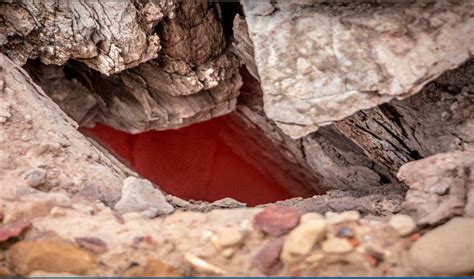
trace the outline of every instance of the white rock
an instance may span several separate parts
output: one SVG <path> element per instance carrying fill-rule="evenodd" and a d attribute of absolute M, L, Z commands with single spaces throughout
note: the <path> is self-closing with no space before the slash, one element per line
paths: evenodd
<path fill-rule="evenodd" d="M 281 260 L 286 263 L 291 263 L 296 261 L 300 259 L 300 257 L 308 254 L 317 242 L 324 238 L 325 233 L 327 225 L 326 221 L 322 219 L 312 219 L 300 224 L 288 234 L 282 249 L 281 256 Z"/>
<path fill-rule="evenodd" d="M 218 247 L 227 247 L 234 246 L 239 244 L 243 241 L 244 237 L 244 235 L 237 229 L 229 227 L 222 227 L 217 230 L 215 235 L 211 238 L 214 244 Z"/>
<path fill-rule="evenodd" d="M 222 275 L 228 272 L 218 267 L 211 264 L 196 256 L 189 253 L 186 253 L 184 256 L 185 260 L 189 263 L 190 263 L 193 268 L 194 269 L 199 272 L 207 273 L 217 275 Z"/>
<path fill-rule="evenodd" d="M 174 211 L 173 206 L 168 203 L 161 191 L 153 186 L 152 183 L 145 179 L 141 179 L 133 177 L 128 177 L 123 181 L 122 196 L 115 206 L 115 210 L 120 213 L 137 212 L 146 212 L 145 216 L 151 217 L 155 217 L 153 216 L 168 214 Z"/>
<path fill-rule="evenodd" d="M 424 271 L 430 274 L 441 275 L 466 275 L 474 273 L 474 218 L 453 218 L 447 223 L 432 230 L 423 235 L 419 240 L 414 243 L 409 252 L 409 256 L 410 262 L 416 269 Z"/>
<path fill-rule="evenodd" d="M 414 221 L 410 216 L 401 214 L 399 214 L 391 216 L 389 223 L 401 236 L 404 236 L 409 234 L 414 231 L 416 227 L 416 223 Z"/>
<path fill-rule="evenodd" d="M 323 242 L 321 245 L 324 252 L 331 253 L 345 253 L 349 252 L 353 250 L 353 247 L 351 243 L 346 239 L 345 238 L 331 237 Z"/>

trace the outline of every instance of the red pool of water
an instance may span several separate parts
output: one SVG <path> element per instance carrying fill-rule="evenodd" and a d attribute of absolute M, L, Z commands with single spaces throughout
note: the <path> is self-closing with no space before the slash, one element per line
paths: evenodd
<path fill-rule="evenodd" d="M 259 152 L 254 140 L 235 124 L 230 116 L 224 116 L 176 130 L 158 131 L 150 131 L 134 135 L 125 133 L 103 125 L 97 125 L 93 128 L 81 129 L 83 133 L 93 138 L 113 152 L 123 161 L 134 169 L 141 175 L 156 184 L 164 191 L 184 199 L 190 199 L 212 201 L 227 197 L 246 203 L 250 206 L 295 197 L 287 189 L 286 181 L 278 181 L 274 173 L 281 170 L 275 162 L 269 161 L 268 157 Z"/>

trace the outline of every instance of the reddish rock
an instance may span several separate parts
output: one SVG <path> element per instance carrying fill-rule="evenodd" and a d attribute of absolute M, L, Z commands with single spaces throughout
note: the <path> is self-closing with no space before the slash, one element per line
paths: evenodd
<path fill-rule="evenodd" d="M 265 247 L 260 250 L 252 260 L 252 264 L 260 271 L 268 276 L 275 275 L 282 266 L 282 264 L 279 258 L 284 242 L 284 238 L 280 237 L 269 242 Z"/>
<path fill-rule="evenodd" d="M 108 249 L 107 245 L 104 241 L 99 238 L 95 237 L 77 237 L 79 238 L 75 238 L 75 242 L 80 246 L 88 250 L 92 251 L 96 253 L 103 253 L 107 251 Z"/>
<path fill-rule="evenodd" d="M 258 227 L 264 232 L 270 235 L 275 236 L 279 236 L 284 234 L 288 232 L 297 225 L 301 216 L 301 212 L 294 208 L 289 207 L 277 206 L 273 205 L 266 208 L 255 216 L 255 222 Z"/>
<path fill-rule="evenodd" d="M 5 224 L 0 226 L 0 242 L 8 240 L 10 238 L 15 237 L 19 235 L 30 226 L 30 222 L 21 221 L 23 222 L 19 222 L 10 224 Z"/>

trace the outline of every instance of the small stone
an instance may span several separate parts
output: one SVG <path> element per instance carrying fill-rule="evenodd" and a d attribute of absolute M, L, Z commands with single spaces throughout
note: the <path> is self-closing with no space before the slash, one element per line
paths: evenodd
<path fill-rule="evenodd" d="M 297 225 L 301 216 L 301 212 L 295 208 L 280 206 L 273 205 L 266 208 L 255 216 L 255 223 L 261 230 L 269 235 L 275 236 L 279 236 L 285 234 L 292 229 Z"/>
<path fill-rule="evenodd" d="M 147 212 L 147 217 L 154 217 L 160 215 L 169 214 L 173 212 L 174 210 L 173 206 L 168 203 L 165 197 L 160 190 L 154 187 L 151 182 L 145 179 L 141 179 L 133 177 L 128 177 L 123 181 L 122 196 L 115 206 L 115 210 L 122 214 L 130 212 Z"/>
<path fill-rule="evenodd" d="M 211 239 L 216 246 L 219 247 L 227 247 L 234 246 L 239 244 L 243 241 L 244 237 L 242 233 L 238 230 L 234 228 L 228 227 L 222 227 L 217 230 L 215 235 L 213 235 Z"/>
<path fill-rule="evenodd" d="M 28 186 L 34 188 L 40 188 L 40 186 L 42 186 L 46 183 L 47 173 L 45 169 L 41 168 L 33 168 L 25 173 L 24 178 Z"/>
<path fill-rule="evenodd" d="M 22 275 L 28 275 L 33 271 L 38 270 L 55 273 L 60 273 L 64 272 L 81 275 L 85 274 L 95 267 L 96 262 L 94 257 L 90 253 L 79 248 L 67 242 L 59 240 L 38 239 L 36 240 L 25 240 L 14 244 L 8 251 L 10 262 L 10 268 L 16 273 Z"/>
<path fill-rule="evenodd" d="M 223 208 L 241 208 L 246 207 L 246 203 L 242 203 L 234 199 L 230 198 L 224 198 L 219 200 L 218 200 L 211 203 L 211 205 L 216 207 Z"/>
<path fill-rule="evenodd" d="M 252 265 L 254 266 L 265 275 L 270 276 L 276 274 L 281 267 L 282 267 L 282 263 L 279 259 L 282 249 L 284 241 L 283 237 L 272 240 L 257 253 L 252 260 Z"/>
<path fill-rule="evenodd" d="M 222 255 L 226 258 L 231 258 L 235 252 L 236 251 L 232 248 L 227 248 L 222 251 Z"/>
<path fill-rule="evenodd" d="M 348 221 L 356 221 L 360 219 L 360 214 L 358 211 L 352 210 L 351 211 L 347 211 L 339 213 L 331 212 L 326 212 L 325 216 L 328 223 L 331 224 L 336 224 Z"/>
<path fill-rule="evenodd" d="M 192 266 L 195 271 L 204 273 L 208 274 L 219 275 L 223 275 L 227 273 L 226 271 L 218 267 L 213 265 L 198 257 L 189 253 L 188 253 L 184 255 L 185 260 Z"/>
<path fill-rule="evenodd" d="M 410 216 L 401 214 L 399 214 L 391 216 L 389 223 L 401 236 L 405 236 L 413 232 L 416 227 L 416 223 L 414 221 Z"/>
<path fill-rule="evenodd" d="M 104 241 L 99 238 L 95 237 L 77 237 L 79 238 L 75 238 L 75 242 L 80 246 L 86 249 L 99 254 L 102 253 L 106 252 L 108 249 L 107 245 Z"/>
<path fill-rule="evenodd" d="M 327 224 L 325 220 L 321 219 L 313 219 L 299 225 L 289 233 L 284 244 L 282 249 L 281 258 L 284 263 L 292 263 L 299 260 L 303 256 L 307 255 L 311 250 L 315 244 L 319 241 L 324 238 L 326 230 Z"/>
<path fill-rule="evenodd" d="M 27 222 L 23 221 L 21 222 L 8 224 L 4 224 L 0 225 L 0 242 L 6 241 L 7 240 L 13 237 L 17 237 L 18 236 L 30 226 L 30 222 Z"/>
<path fill-rule="evenodd" d="M 331 237 L 323 242 L 321 246 L 323 251 L 329 253 L 345 253 L 349 252 L 353 250 L 353 246 L 350 241 L 345 238 Z"/>
<path fill-rule="evenodd" d="M 409 252 L 410 263 L 418 270 L 422 270 L 430 274 L 443 275 L 466 275 L 474 273 L 474 218 L 460 218 L 454 218 L 445 224 L 438 227 L 428 232 L 413 244 Z"/>
<path fill-rule="evenodd" d="M 181 277 L 182 275 L 173 267 L 167 264 L 166 264 L 159 260 L 153 258 L 149 258 L 146 264 L 133 267 L 127 270 L 121 277 Z"/>
<path fill-rule="evenodd" d="M 324 218 L 321 214 L 314 212 L 310 212 L 302 215 L 300 219 L 300 223 L 306 223 L 306 222 L 319 219 L 319 220 L 323 220 Z"/>
<path fill-rule="evenodd" d="M 55 218 L 62 217 L 66 216 L 66 213 L 63 208 L 59 207 L 53 207 L 50 212 L 50 216 L 55 217 Z"/>

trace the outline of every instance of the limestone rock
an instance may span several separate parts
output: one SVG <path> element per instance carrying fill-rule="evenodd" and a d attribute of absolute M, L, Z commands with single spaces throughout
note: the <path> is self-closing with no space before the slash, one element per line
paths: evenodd
<path fill-rule="evenodd" d="M 250 1 L 243 1 L 249 33 L 254 45 L 255 59 L 264 94 L 265 111 L 268 117 L 273 120 L 290 136 L 298 138 L 313 132 L 319 127 L 344 118 L 359 110 L 377 106 L 394 98 L 403 98 L 414 94 L 430 81 L 445 71 L 456 67 L 471 57 L 473 52 L 474 33 L 472 27 L 474 20 L 471 13 L 474 4 L 470 1 L 452 3 L 438 1 L 434 6 L 425 2 L 381 3 L 375 4 L 354 2 L 348 5 L 318 3 L 303 5 L 286 1 Z M 348 44 L 358 47 L 348 48 Z"/>
<path fill-rule="evenodd" d="M 145 179 L 141 179 L 134 177 L 128 177 L 123 181 L 122 196 L 115 206 L 115 208 L 119 213 L 138 212 L 146 212 L 147 217 L 153 217 L 160 215 L 168 214 L 174 211 L 173 206 L 169 204 L 161 191 L 153 186 L 152 183 Z"/>
<path fill-rule="evenodd" d="M 308 254 L 317 242 L 324 238 L 327 226 L 327 222 L 323 219 L 312 219 L 300 224 L 288 234 L 282 249 L 281 256 L 282 261 L 286 263 L 291 263 L 296 261 L 303 256 Z"/>
<path fill-rule="evenodd" d="M 234 246 L 239 244 L 243 241 L 244 237 L 244 236 L 238 229 L 234 228 L 227 227 L 223 227 L 218 229 L 212 239 L 216 246 L 221 247 L 227 247 Z"/>
<path fill-rule="evenodd" d="M 352 244 L 345 238 L 331 237 L 321 243 L 322 250 L 325 252 L 330 253 L 345 253 L 350 252 L 353 248 Z"/>
<path fill-rule="evenodd" d="M 81 275 L 88 273 L 95 267 L 95 259 L 91 254 L 67 242 L 58 240 L 39 239 L 37 240 L 24 240 L 13 245 L 8 251 L 10 267 L 14 272 L 24 276 L 38 270 L 56 273 L 66 272 Z"/>
<path fill-rule="evenodd" d="M 11 105 L 15 112 L 9 120 L 9 125 L 2 126 L 0 136 L 9 139 L 4 141 L 0 140 L 0 148 L 13 163 L 14 169 L 8 169 L 0 175 L 0 196 L 6 196 L 10 199 L 15 200 L 24 195 L 18 187 L 26 184 L 23 176 L 27 171 L 37 167 L 47 166 L 47 185 L 55 188 L 56 192 L 75 193 L 88 184 L 91 177 L 107 177 L 97 183 L 105 183 L 119 189 L 120 183 L 126 175 L 133 173 L 116 159 L 102 152 L 94 146 L 80 133 L 76 130 L 77 124 L 62 111 L 44 92 L 41 88 L 34 83 L 26 72 L 14 64 L 4 55 L 0 53 L 0 95 L 2 99 L 12 100 Z M 56 195 L 54 203 L 65 205 L 70 202 Z M 19 134 L 28 136 L 32 140 L 25 142 L 19 138 Z M 25 115 L 35 120 L 30 125 L 25 119 Z M 9 4 L 2 3 L 2 7 Z"/>
<path fill-rule="evenodd" d="M 430 274 L 439 275 L 466 275 L 474 273 L 474 239 L 473 235 L 474 227 L 474 218 L 453 218 L 447 223 L 428 232 L 419 239 L 410 249 L 410 260 L 414 267 Z"/>
<path fill-rule="evenodd" d="M 464 214 L 466 210 L 467 202 L 472 202 L 468 197 L 468 193 L 474 189 L 474 151 L 470 150 L 447 153 L 442 153 L 420 160 L 411 162 L 406 164 L 401 167 L 397 176 L 409 186 L 403 206 L 415 220 L 417 224 L 435 224 L 454 216 Z"/>
<path fill-rule="evenodd" d="M 416 223 L 414 221 L 410 216 L 401 214 L 397 214 L 390 217 L 390 219 L 389 224 L 402 236 L 408 235 L 409 234 L 414 231 L 416 227 Z"/>

